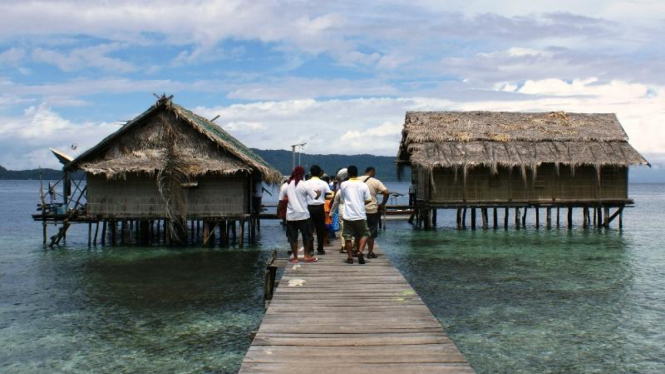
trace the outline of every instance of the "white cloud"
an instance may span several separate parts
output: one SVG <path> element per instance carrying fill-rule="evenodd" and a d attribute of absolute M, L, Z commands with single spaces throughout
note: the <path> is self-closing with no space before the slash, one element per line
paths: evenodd
<path fill-rule="evenodd" d="M 0 148 L 4 150 L 0 159 L 0 164 L 10 169 L 31 169 L 39 166 L 55 168 L 60 167 L 58 161 L 50 154 L 49 147 L 57 148 L 71 154 L 70 145 L 75 144 L 79 145 L 79 149 L 86 149 L 94 145 L 111 132 L 116 130 L 119 126 L 106 123 L 74 123 L 64 118 L 44 104 L 27 108 L 22 115 L 13 117 L 0 117 Z"/>
<path fill-rule="evenodd" d="M 25 58 L 26 54 L 25 49 L 13 47 L 0 52 L 0 64 L 15 65 L 21 62 Z"/>
<path fill-rule="evenodd" d="M 76 48 L 66 53 L 55 50 L 39 48 L 35 49 L 32 53 L 32 58 L 36 61 L 55 65 L 63 71 L 72 71 L 90 67 L 100 68 L 104 70 L 120 73 L 132 72 L 136 69 L 132 64 L 117 58 L 108 57 L 109 53 L 122 49 L 124 46 L 118 43 L 112 43 L 110 44 L 103 44 L 90 47 Z"/>

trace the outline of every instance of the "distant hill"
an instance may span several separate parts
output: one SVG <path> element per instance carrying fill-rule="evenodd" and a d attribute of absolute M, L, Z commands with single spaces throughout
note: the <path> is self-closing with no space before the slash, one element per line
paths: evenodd
<path fill-rule="evenodd" d="M 0 180 L 40 180 L 40 170 L 42 174 L 42 179 L 47 180 L 59 180 L 62 176 L 62 171 L 53 169 L 42 169 L 22 170 L 18 171 L 8 170 L 4 167 L 0 165 Z"/>
<path fill-rule="evenodd" d="M 370 154 L 350 155 L 331 154 L 327 155 L 299 153 L 295 156 L 300 159 L 300 163 L 308 172 L 310 166 L 316 164 L 320 166 L 329 175 L 335 173 L 338 169 L 352 165 L 356 165 L 362 175 L 366 167 L 372 166 L 376 169 L 378 178 L 384 181 L 397 181 L 395 157 L 368 155 Z M 292 152 L 285 150 L 267 150 L 251 149 L 255 152 L 260 155 L 263 159 L 276 168 L 284 175 L 290 175 L 292 170 Z M 296 162 L 298 165 L 298 158 Z"/>

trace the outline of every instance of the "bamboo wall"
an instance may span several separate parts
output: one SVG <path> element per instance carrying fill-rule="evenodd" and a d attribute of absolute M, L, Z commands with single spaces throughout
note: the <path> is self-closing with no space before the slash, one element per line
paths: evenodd
<path fill-rule="evenodd" d="M 580 202 L 604 200 L 627 200 L 628 169 L 624 167 L 601 167 L 600 183 L 596 167 L 590 166 L 577 167 L 573 170 L 567 166 L 561 166 L 558 174 L 553 164 L 545 164 L 538 167 L 535 177 L 532 170 L 525 169 L 525 176 L 519 168 L 499 168 L 499 172 L 493 175 L 488 167 L 468 168 L 466 182 L 462 170 L 456 172 L 452 169 L 437 169 L 433 170 L 431 190 L 428 197 L 431 203 L 503 203 L 510 202 L 515 203 L 532 202 L 551 203 Z M 418 200 L 428 200 L 425 188 L 428 179 L 426 170 L 421 169 L 417 172 L 419 181 Z"/>
<path fill-rule="evenodd" d="M 164 216 L 164 205 L 157 188 L 156 177 L 143 174 L 128 174 L 126 179 L 108 180 L 104 177 L 87 174 L 87 184 L 88 214 L 95 216 L 122 218 L 155 218 Z M 196 179 L 198 185 L 194 187 L 187 187 L 188 193 L 188 218 L 220 217 L 237 215 L 249 213 L 248 206 L 248 180 L 246 176 L 203 176 Z"/>

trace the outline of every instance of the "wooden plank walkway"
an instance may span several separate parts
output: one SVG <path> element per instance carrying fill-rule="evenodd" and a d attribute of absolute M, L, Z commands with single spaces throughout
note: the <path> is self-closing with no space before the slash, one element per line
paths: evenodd
<path fill-rule="evenodd" d="M 401 274 L 378 249 L 378 259 L 368 259 L 365 265 L 343 263 L 347 255 L 339 253 L 337 241 L 334 248 L 326 248 L 327 254 L 319 257 L 319 262 L 287 266 L 257 334 L 241 366 L 240 373 L 312 373 L 317 374 L 388 373 L 475 373 L 426 306 Z"/>

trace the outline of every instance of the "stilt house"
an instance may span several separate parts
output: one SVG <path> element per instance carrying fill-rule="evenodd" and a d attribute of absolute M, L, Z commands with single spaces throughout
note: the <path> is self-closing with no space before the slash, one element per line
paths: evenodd
<path fill-rule="evenodd" d="M 184 230 L 187 220 L 216 220 L 229 218 L 240 219 L 249 215 L 252 210 L 251 192 L 256 184 L 261 182 L 276 183 L 280 181 L 281 174 L 248 148 L 221 128 L 210 121 L 180 106 L 163 96 L 153 106 L 65 166 L 65 172 L 84 170 L 87 182 L 87 216 L 92 220 L 147 220 L 162 219 Z"/>
<path fill-rule="evenodd" d="M 628 168 L 632 165 L 648 165 L 647 161 L 628 143 L 628 137 L 614 114 L 590 114 L 555 112 L 550 113 L 474 112 L 407 112 L 398 154 L 398 167 L 411 166 L 412 179 L 417 185 L 416 205 L 423 208 L 500 207 L 622 207 L 633 202 L 628 198 Z"/>

